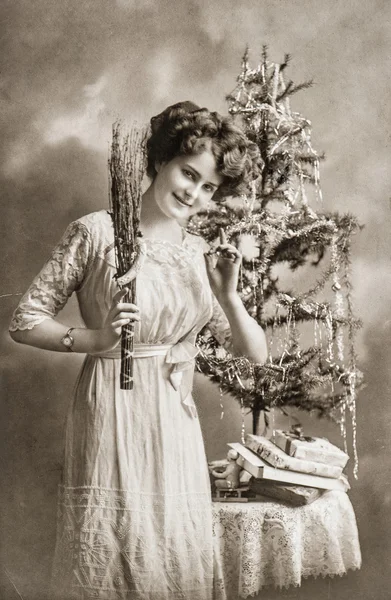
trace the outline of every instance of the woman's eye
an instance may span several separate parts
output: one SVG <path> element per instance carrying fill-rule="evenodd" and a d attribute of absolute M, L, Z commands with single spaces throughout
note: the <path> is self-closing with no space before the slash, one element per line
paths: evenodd
<path fill-rule="evenodd" d="M 214 188 L 211 186 L 207 184 L 204 187 L 205 191 L 209 193 L 214 193 Z"/>
<path fill-rule="evenodd" d="M 183 169 L 183 172 L 185 176 L 190 178 L 192 179 L 194 178 L 194 174 L 192 172 L 185 169 L 184 171 Z"/>

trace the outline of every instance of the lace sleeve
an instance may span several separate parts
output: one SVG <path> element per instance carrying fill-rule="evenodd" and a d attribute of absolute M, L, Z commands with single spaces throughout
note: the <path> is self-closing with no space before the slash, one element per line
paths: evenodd
<path fill-rule="evenodd" d="M 69 225 L 59 243 L 53 251 L 51 256 L 22 298 L 13 315 L 9 329 L 11 331 L 31 329 L 46 319 L 55 317 L 64 306 L 71 294 L 80 287 L 86 274 L 91 254 L 91 238 L 88 229 L 78 220 Z"/>

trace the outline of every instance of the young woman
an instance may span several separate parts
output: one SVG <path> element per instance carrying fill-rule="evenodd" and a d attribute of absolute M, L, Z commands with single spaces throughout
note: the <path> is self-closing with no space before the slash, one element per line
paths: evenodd
<path fill-rule="evenodd" d="M 173 106 L 151 120 L 151 133 L 148 143 L 148 173 L 152 182 L 143 197 L 141 215 L 141 259 L 137 279 L 137 305 L 123 302 L 124 291 L 119 289 L 113 276 L 116 272 L 111 215 L 106 211 L 94 212 L 72 223 L 17 307 L 9 330 L 15 341 L 55 351 L 87 353 L 67 418 L 64 472 L 60 489 L 58 531 L 53 578 L 53 591 L 61 600 L 92 598 L 107 600 L 210 600 L 213 596 L 213 563 L 210 486 L 202 436 L 191 392 L 198 331 L 208 322 L 211 333 L 236 355 L 245 355 L 260 363 L 267 357 L 264 332 L 246 311 L 236 291 L 241 254 L 222 237 L 215 253 L 209 253 L 206 243 L 180 225 L 214 199 L 239 191 L 248 178 L 255 150 L 232 121 L 186 101 Z M 121 327 L 130 320 L 135 323 L 134 389 L 129 392 L 119 389 Z M 55 317 L 75 290 L 86 328 L 69 328 L 55 321 Z"/>

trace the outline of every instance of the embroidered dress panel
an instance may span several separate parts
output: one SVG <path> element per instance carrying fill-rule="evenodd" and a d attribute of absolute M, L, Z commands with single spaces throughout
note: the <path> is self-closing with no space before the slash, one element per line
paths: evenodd
<path fill-rule="evenodd" d="M 119 388 L 120 360 L 118 356 L 85 356 L 67 418 L 63 477 L 59 491 L 57 543 L 53 571 L 53 597 L 61 600 L 95 598 L 107 600 L 211 600 L 213 584 L 212 518 L 209 478 L 201 430 L 191 394 L 196 335 L 206 323 L 216 338 L 228 348 L 231 342 L 229 323 L 210 289 L 203 257 L 205 246 L 201 238 L 184 232 L 182 245 L 147 238 L 142 240 L 142 258 L 137 276 L 137 299 L 141 320 L 135 327 L 135 345 L 166 346 L 164 352 L 139 353 L 134 362 L 134 388 L 131 392 Z M 86 216 L 71 224 L 51 256 L 22 299 L 14 314 L 10 329 L 31 328 L 58 313 L 72 293 L 76 292 L 82 316 L 87 327 L 97 329 L 102 327 L 118 285 L 113 277 L 116 272 L 111 217 L 105 210 Z"/>

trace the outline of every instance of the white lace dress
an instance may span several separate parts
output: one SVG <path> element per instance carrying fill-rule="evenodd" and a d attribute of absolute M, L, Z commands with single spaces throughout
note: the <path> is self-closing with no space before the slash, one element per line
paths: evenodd
<path fill-rule="evenodd" d="M 120 359 L 117 351 L 98 356 L 86 356 L 69 409 L 66 430 L 65 462 L 59 497 L 58 531 L 53 574 L 54 591 L 60 600 L 94 598 L 105 600 L 211 600 L 213 585 L 213 559 L 210 486 L 202 435 L 191 393 L 196 351 L 194 344 L 196 333 L 208 322 L 212 333 L 226 346 L 230 343 L 229 323 L 209 287 L 204 261 L 205 241 L 184 231 L 182 245 L 156 240 L 142 239 L 142 267 L 137 276 L 137 298 L 141 319 L 135 330 L 134 390 L 125 392 L 119 388 Z M 115 263 L 111 217 L 106 211 L 99 211 L 77 220 L 69 226 L 59 244 L 22 299 L 13 316 L 11 330 L 31 328 L 48 318 L 53 318 L 75 290 L 86 328 L 101 329 L 118 286 L 114 279 Z"/>

